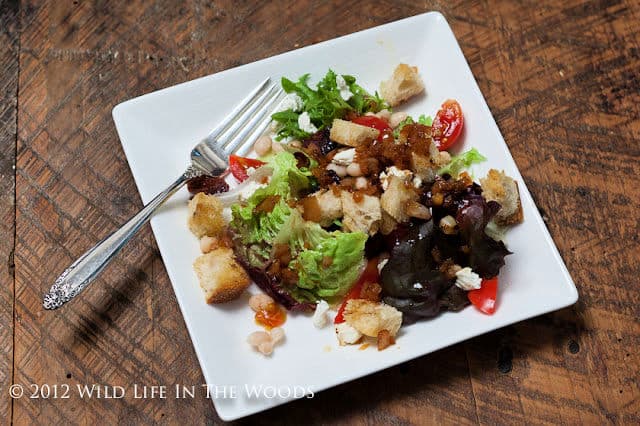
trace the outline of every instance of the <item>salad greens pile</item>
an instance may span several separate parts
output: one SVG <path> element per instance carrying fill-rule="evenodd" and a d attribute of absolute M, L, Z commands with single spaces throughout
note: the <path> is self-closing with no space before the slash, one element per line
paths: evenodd
<path fill-rule="evenodd" d="M 343 118 L 349 111 L 359 115 L 363 115 L 368 112 L 377 112 L 390 106 L 375 92 L 373 96 L 356 83 L 355 77 L 348 75 L 339 75 L 330 69 L 318 84 L 315 90 L 310 87 L 308 83 L 310 75 L 306 74 L 302 76 L 295 82 L 283 77 L 281 83 L 285 92 L 289 94 L 295 94 L 301 98 L 303 106 L 298 112 L 291 109 L 274 113 L 271 118 L 279 125 L 276 139 L 291 137 L 300 139 L 310 136 L 307 132 L 299 128 L 298 117 L 305 112 L 309 115 L 311 123 L 319 130 L 329 127 L 335 118 Z M 346 85 L 343 89 L 337 85 L 341 77 Z M 348 88 L 349 94 L 346 100 L 343 96 L 344 88 Z"/>
<path fill-rule="evenodd" d="M 321 298 L 328 299 L 344 295 L 356 279 L 364 260 L 364 246 L 368 236 L 361 232 L 326 231 L 315 222 L 305 221 L 298 210 L 290 206 L 288 202 L 297 197 L 304 191 L 310 189 L 313 179 L 308 167 L 298 167 L 297 160 L 293 154 L 285 151 L 274 156 L 266 166 L 273 168 L 273 175 L 269 184 L 256 190 L 245 203 L 233 205 L 231 226 L 238 249 L 242 251 L 249 268 L 255 273 L 265 273 L 273 258 L 275 246 L 284 244 L 288 245 L 291 257 L 288 265 L 280 265 L 297 273 L 298 277 L 297 285 L 293 285 L 282 288 L 285 284 L 270 282 L 270 286 L 282 286 L 278 288 L 264 289 L 286 307 L 291 307 L 298 303 L 314 302 Z M 257 207 L 268 198 L 275 201 L 270 211 L 263 211 Z M 289 294 L 291 298 L 280 297 L 284 293 Z"/>

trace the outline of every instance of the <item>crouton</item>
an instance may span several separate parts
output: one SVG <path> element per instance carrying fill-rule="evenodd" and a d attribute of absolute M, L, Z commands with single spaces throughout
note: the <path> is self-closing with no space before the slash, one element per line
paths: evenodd
<path fill-rule="evenodd" d="M 204 294 L 207 303 L 222 303 L 230 301 L 238 297 L 248 287 L 251 282 L 246 272 L 242 267 L 235 259 L 232 249 L 226 247 L 222 247 L 200 256 L 195 261 L 193 266 Z"/>
<path fill-rule="evenodd" d="M 408 221 L 409 217 L 406 212 L 405 208 L 408 201 L 415 201 L 419 198 L 413 187 L 403 181 L 399 176 L 391 175 L 388 179 L 388 187 L 383 193 L 380 199 L 380 203 L 383 210 L 391 216 L 395 220 L 400 223 Z"/>
<path fill-rule="evenodd" d="M 304 198 L 300 203 L 303 209 L 303 219 L 315 222 L 325 227 L 343 216 L 343 208 L 341 198 L 340 196 L 335 194 L 333 190 L 322 190 L 324 191 L 319 191 Z"/>
<path fill-rule="evenodd" d="M 390 234 L 397 226 L 398 222 L 383 209 L 381 209 L 381 215 L 382 219 L 379 231 L 380 230 L 381 234 L 386 235 Z"/>
<path fill-rule="evenodd" d="M 430 141 L 429 152 L 429 156 L 418 154 L 412 151 L 411 158 L 411 169 L 415 175 L 422 179 L 423 182 L 428 182 L 430 183 L 434 181 L 437 173 L 437 170 L 450 162 L 451 158 L 448 152 L 444 151 L 440 152 L 432 141 Z"/>
<path fill-rule="evenodd" d="M 215 196 L 202 193 L 198 193 L 189 201 L 188 208 L 189 211 L 188 224 L 190 231 L 199 238 L 206 236 L 214 237 L 220 235 L 226 226 L 222 213 L 223 207 L 221 203 Z"/>
<path fill-rule="evenodd" d="M 395 69 L 390 79 L 380 84 L 380 95 L 393 107 L 424 91 L 424 85 L 419 75 L 417 67 L 412 67 L 406 64 L 399 64 Z"/>
<path fill-rule="evenodd" d="M 400 328 L 402 321 L 402 313 L 392 306 L 363 299 L 353 299 L 348 301 L 345 307 L 343 316 L 346 322 L 362 334 L 371 337 L 377 337 L 380 331 L 387 330 L 391 336 L 395 336 Z"/>
<path fill-rule="evenodd" d="M 485 178 L 480 178 L 484 198 L 489 201 L 496 201 L 502 206 L 494 218 L 496 224 L 504 226 L 520 223 L 524 220 L 522 207 L 517 184 L 515 180 L 503 173 L 491 168 Z"/>
<path fill-rule="evenodd" d="M 341 197 L 344 216 L 343 224 L 346 229 L 351 232 L 359 231 L 373 235 L 378 231 L 381 221 L 381 211 L 380 200 L 376 197 L 368 195 L 357 194 L 358 200 L 354 194 L 347 191 L 341 191 Z"/>
<path fill-rule="evenodd" d="M 332 125 L 330 132 L 330 139 L 341 144 L 356 148 L 366 142 L 376 139 L 379 135 L 379 131 L 370 127 L 339 119 L 334 119 Z"/>

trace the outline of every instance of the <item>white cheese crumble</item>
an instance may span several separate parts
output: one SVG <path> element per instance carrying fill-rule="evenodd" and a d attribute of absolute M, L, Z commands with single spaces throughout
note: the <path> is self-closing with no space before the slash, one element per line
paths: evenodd
<path fill-rule="evenodd" d="M 222 211 L 222 216 L 224 220 L 228 223 L 231 222 L 232 218 L 232 212 L 230 207 L 224 207 Z"/>
<path fill-rule="evenodd" d="M 340 346 L 341 345 L 349 344 L 353 344 L 358 342 L 362 336 L 360 332 L 346 322 L 336 324 L 335 329 Z"/>
<path fill-rule="evenodd" d="M 460 288 L 466 291 L 477 289 L 481 287 L 482 280 L 479 275 L 472 271 L 471 267 L 466 267 L 456 272 L 456 280 L 455 285 Z"/>
<path fill-rule="evenodd" d="M 343 166 L 348 166 L 353 163 L 356 151 L 355 148 L 350 148 L 336 153 L 332 159 L 332 163 Z"/>
<path fill-rule="evenodd" d="M 390 176 L 396 176 L 402 179 L 403 181 L 408 182 L 412 179 L 413 173 L 409 170 L 403 170 L 393 166 L 385 168 L 387 169 L 380 173 L 379 177 L 383 190 L 386 190 L 388 186 L 388 180 Z"/>
<path fill-rule="evenodd" d="M 329 309 L 329 305 L 326 301 L 322 300 L 316 305 L 316 309 L 313 315 L 312 319 L 313 325 L 317 328 L 322 328 L 328 323 L 327 317 L 327 313 Z"/>
<path fill-rule="evenodd" d="M 296 112 L 301 111 L 304 107 L 304 103 L 302 99 L 298 95 L 294 93 L 290 93 L 285 96 L 276 109 L 276 113 L 277 112 L 285 111 L 290 109 Z"/>
<path fill-rule="evenodd" d="M 421 187 L 423 182 L 421 178 L 418 176 L 414 176 L 412 183 L 414 187 L 416 189 Z"/>
<path fill-rule="evenodd" d="M 318 129 L 311 122 L 309 114 L 306 112 L 304 112 L 298 116 L 298 127 L 303 131 L 311 134 L 317 132 Z"/>
<path fill-rule="evenodd" d="M 257 189 L 266 187 L 268 185 L 264 184 L 261 184 L 255 181 L 248 181 L 245 187 L 239 192 L 238 196 L 240 201 L 246 201 Z"/>
<path fill-rule="evenodd" d="M 336 76 L 336 80 L 337 88 L 339 89 L 341 97 L 346 101 L 348 101 L 353 95 L 353 94 L 350 90 L 343 76 L 342 75 L 338 75 Z"/>

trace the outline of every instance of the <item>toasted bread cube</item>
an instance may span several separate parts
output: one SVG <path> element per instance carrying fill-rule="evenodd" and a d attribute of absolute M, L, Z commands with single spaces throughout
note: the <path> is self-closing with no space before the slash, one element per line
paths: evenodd
<path fill-rule="evenodd" d="M 388 179 L 388 187 L 381 196 L 380 201 L 382 209 L 398 222 L 402 223 L 408 221 L 409 219 L 405 209 L 408 201 L 412 200 L 415 201 L 419 198 L 413 187 L 403 181 L 399 176 L 391 175 Z"/>
<path fill-rule="evenodd" d="M 190 231 L 199 238 L 206 236 L 214 237 L 220 235 L 226 226 L 222 213 L 223 207 L 221 203 L 215 196 L 202 193 L 198 193 L 189 201 L 188 208 L 189 211 L 188 224 Z"/>
<path fill-rule="evenodd" d="M 310 195 L 302 200 L 301 204 L 303 208 L 303 219 L 315 222 L 325 227 L 328 226 L 337 219 L 341 218 L 343 215 L 342 201 L 340 195 L 336 195 L 333 190 L 323 190 Z"/>
<path fill-rule="evenodd" d="M 347 302 L 344 311 L 344 318 L 347 323 L 364 335 L 371 337 L 377 337 L 380 331 L 387 330 L 391 336 L 395 336 L 400 328 L 402 321 L 402 312 L 398 311 L 396 308 L 386 304 L 362 299 L 352 299 Z"/>
<path fill-rule="evenodd" d="M 515 180 L 505 174 L 494 169 L 490 169 L 486 177 L 480 180 L 483 191 L 482 194 L 487 201 L 495 201 L 499 203 L 501 207 L 494 219 L 497 224 L 502 226 L 520 223 L 523 221 L 523 212 L 517 184 Z"/>
<path fill-rule="evenodd" d="M 343 224 L 346 230 L 351 232 L 360 231 L 373 236 L 379 229 L 382 217 L 381 212 L 380 200 L 376 197 L 368 195 L 361 195 L 362 198 L 357 202 L 354 198 L 354 194 L 347 191 L 342 191 L 341 196 L 344 215 L 343 220 Z"/>
<path fill-rule="evenodd" d="M 235 259 L 232 249 L 225 247 L 221 247 L 200 256 L 196 259 L 193 265 L 201 287 L 204 292 L 206 303 L 222 303 L 230 301 L 237 298 L 248 287 L 251 282 L 246 272 L 242 267 Z"/>
<path fill-rule="evenodd" d="M 419 75 L 417 67 L 412 67 L 406 64 L 399 64 L 394 71 L 390 79 L 380 84 L 380 94 L 392 107 L 396 106 L 412 97 L 421 93 L 424 91 L 424 85 Z"/>
<path fill-rule="evenodd" d="M 366 142 L 376 139 L 379 135 L 379 131 L 375 129 L 348 121 L 340 119 L 334 119 L 332 125 L 330 132 L 330 139 L 341 144 L 353 147 L 357 147 Z"/>
<path fill-rule="evenodd" d="M 381 209 L 381 216 L 382 218 L 380 228 L 379 230 L 382 235 L 387 235 L 394 231 L 398 224 L 398 221 L 391 216 L 383 209 Z"/>

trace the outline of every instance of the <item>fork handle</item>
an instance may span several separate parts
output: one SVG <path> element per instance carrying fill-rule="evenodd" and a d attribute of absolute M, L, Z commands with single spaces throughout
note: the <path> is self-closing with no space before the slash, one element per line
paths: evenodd
<path fill-rule="evenodd" d="M 43 307 L 50 310 L 59 308 L 78 294 L 89 285 L 121 249 L 139 230 L 149 219 L 156 209 L 167 199 L 180 189 L 192 175 L 192 170 L 188 170 L 166 189 L 159 194 L 139 212 L 117 230 L 90 249 L 67 268 L 57 279 L 43 300 Z"/>

